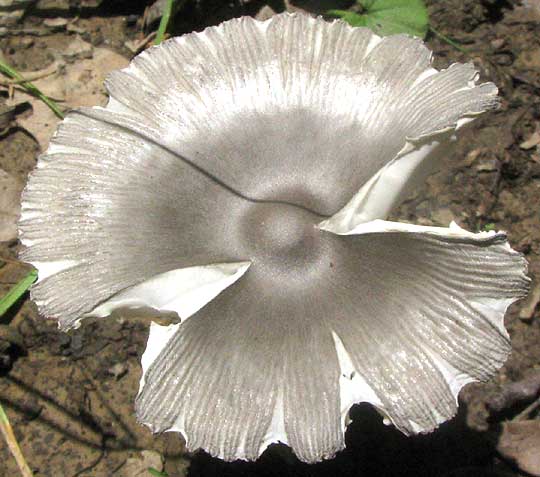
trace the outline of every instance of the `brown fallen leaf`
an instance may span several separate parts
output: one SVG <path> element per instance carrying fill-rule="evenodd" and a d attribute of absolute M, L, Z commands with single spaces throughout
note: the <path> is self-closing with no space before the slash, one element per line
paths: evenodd
<path fill-rule="evenodd" d="M 17 238 L 17 222 L 20 211 L 20 197 L 23 187 L 23 183 L 0 168 L 0 241 L 10 241 Z"/>
<path fill-rule="evenodd" d="M 512 461 L 522 470 L 534 476 L 540 477 L 540 420 L 527 420 L 529 421 L 511 422 L 504 423 L 502 427 L 502 432 L 499 438 L 497 449 L 502 456 Z"/>
<path fill-rule="evenodd" d="M 39 79 L 33 82 L 43 93 L 57 101 L 61 101 L 68 109 L 84 106 L 104 106 L 107 102 L 107 96 L 103 84 L 106 77 L 111 71 L 125 67 L 130 63 L 128 59 L 106 48 L 94 48 L 91 57 L 78 60 L 71 64 L 67 64 L 54 75 Z M 26 101 L 30 103 L 33 111 L 31 115 L 18 119 L 18 124 L 32 135 L 40 145 L 41 151 L 46 151 L 50 139 L 59 121 L 53 112 L 43 102 L 24 91 L 15 90 L 14 95 L 7 103 L 13 105 Z"/>
<path fill-rule="evenodd" d="M 86 33 L 86 30 L 82 27 L 77 25 L 76 23 L 76 19 L 66 25 L 66 30 L 71 33 L 82 34 Z"/>
<path fill-rule="evenodd" d="M 527 22 L 535 23 L 540 21 L 540 0 L 523 0 L 515 5 L 513 9 L 509 11 L 508 20 L 512 22 Z"/>
<path fill-rule="evenodd" d="M 65 29 L 68 24 L 68 20 L 66 18 L 58 17 L 56 18 L 47 18 L 43 21 L 43 25 L 48 28 L 50 28 L 53 30 L 61 30 Z"/>
<path fill-rule="evenodd" d="M 521 308 L 519 314 L 519 319 L 526 321 L 531 320 L 534 316 L 537 307 L 540 302 L 540 281 L 536 281 L 538 282 L 534 283 L 529 294 L 525 300 L 521 304 Z"/>
<path fill-rule="evenodd" d="M 540 391 L 540 371 L 532 371 L 521 380 L 514 382 L 510 382 L 506 384 L 501 388 L 500 392 L 490 398 L 487 403 L 490 410 L 496 412 L 500 412 L 508 409 L 517 404 L 525 403 L 534 399 Z"/>
<path fill-rule="evenodd" d="M 147 30 L 162 17 L 166 6 L 167 2 L 166 0 L 156 0 L 153 4 L 146 9 L 143 19 L 143 29 Z"/>
<path fill-rule="evenodd" d="M 75 10 L 83 9 L 87 11 L 98 8 L 103 2 L 103 0 L 37 0 L 37 3 L 34 8 L 35 13 L 41 16 L 62 13 L 62 14 L 71 12 Z"/>
<path fill-rule="evenodd" d="M 526 140 L 520 144 L 520 148 L 526 150 L 532 149 L 540 144 L 540 132 L 536 131 Z"/>
<path fill-rule="evenodd" d="M 0 4 L 0 26 L 10 27 L 14 25 L 23 17 L 26 12 L 32 5 L 37 0 L 3 0 Z"/>

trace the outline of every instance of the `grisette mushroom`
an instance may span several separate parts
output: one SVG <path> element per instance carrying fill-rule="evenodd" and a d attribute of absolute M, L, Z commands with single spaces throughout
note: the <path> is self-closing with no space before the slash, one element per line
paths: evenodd
<path fill-rule="evenodd" d="M 86 315 L 103 317 L 120 307 L 145 307 L 178 313 L 181 322 L 167 326 L 152 325 L 142 362 L 143 374 L 135 406 L 138 419 L 156 432 L 177 431 L 184 435 L 189 450 L 201 448 L 225 460 L 255 459 L 273 442 L 285 443 L 306 463 L 328 458 L 343 448 L 348 411 L 354 403 L 369 402 L 406 435 L 431 431 L 456 413 L 458 392 L 467 382 L 488 380 L 504 362 L 511 349 L 503 320 L 508 305 L 526 294 L 528 282 L 524 257 L 511 249 L 503 232 L 470 233 L 456 226 L 430 227 L 384 220 L 400 199 L 446 153 L 456 130 L 474 116 L 498 105 L 497 90 L 492 83 L 476 84 L 477 73 L 471 64 L 455 64 L 440 72 L 431 67 L 431 54 L 421 40 L 403 35 L 381 38 L 367 29 L 298 14 L 280 14 L 262 23 L 246 17 L 170 40 L 137 56 L 126 69 L 112 73 L 106 84 L 111 98 L 106 107 L 83 108 L 69 113 L 57 131 L 47 152 L 41 156 L 24 192 L 20 228 L 24 259 L 40 271 L 32 296 L 43 315 L 57 319 L 62 330 L 74 329 Z"/>

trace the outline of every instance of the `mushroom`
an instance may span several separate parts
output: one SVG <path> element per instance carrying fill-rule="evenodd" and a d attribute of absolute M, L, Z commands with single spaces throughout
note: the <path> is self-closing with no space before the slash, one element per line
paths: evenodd
<path fill-rule="evenodd" d="M 255 459 L 273 442 L 288 444 L 302 461 L 316 462 L 342 450 L 348 411 L 354 403 L 369 402 L 406 435 L 430 431 L 456 414 L 458 392 L 467 382 L 488 380 L 501 367 L 511 350 L 503 319 L 508 305 L 527 293 L 525 258 L 511 249 L 503 232 L 470 233 L 456 226 L 430 227 L 384 220 L 395 205 L 446 154 L 457 129 L 479 113 L 497 107 L 497 89 L 492 83 L 476 84 L 478 74 L 471 64 L 455 64 L 440 72 L 431 67 L 431 54 L 421 40 L 402 35 L 381 38 L 367 29 L 298 14 L 281 14 L 261 23 L 246 17 L 170 40 L 137 56 L 126 69 L 113 73 L 106 83 L 111 99 L 106 107 L 83 108 L 70 113 L 59 127 L 47 152 L 41 156 L 23 195 L 20 235 L 26 248 L 21 256 L 40 271 L 32 296 L 43 315 L 57 319 L 63 331 L 77 326 L 85 316 L 106 316 L 116 308 L 144 306 L 177 313 L 181 321 L 167 327 L 152 325 L 142 364 L 143 374 L 135 406 L 138 419 L 156 432 L 177 431 L 184 435 L 189 450 L 202 449 L 225 460 Z"/>

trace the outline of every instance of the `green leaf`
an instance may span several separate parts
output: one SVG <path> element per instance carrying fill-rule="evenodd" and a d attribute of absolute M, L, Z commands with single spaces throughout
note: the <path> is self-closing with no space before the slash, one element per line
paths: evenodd
<path fill-rule="evenodd" d="M 0 299 L 0 316 L 7 312 L 18 300 L 30 287 L 34 282 L 37 278 L 37 271 L 32 270 L 9 291 L 4 297 Z"/>
<path fill-rule="evenodd" d="M 340 18 L 352 26 L 357 27 L 361 27 L 359 26 L 365 27 L 367 26 L 366 21 L 366 15 L 360 15 L 356 13 L 351 11 L 337 10 L 330 10 L 326 13 L 329 15 L 335 16 Z"/>
<path fill-rule="evenodd" d="M 366 26 L 377 34 L 382 36 L 403 33 L 422 38 L 425 38 L 428 30 L 429 21 L 427 9 L 423 0 L 358 0 L 358 5 L 361 9 L 361 13 L 356 13 L 351 11 L 335 10 L 330 10 L 327 14 L 339 17 L 353 26 Z"/>
<path fill-rule="evenodd" d="M 168 473 L 164 472 L 161 472 L 152 467 L 150 467 L 147 469 L 150 474 L 155 477 L 168 477 Z"/>

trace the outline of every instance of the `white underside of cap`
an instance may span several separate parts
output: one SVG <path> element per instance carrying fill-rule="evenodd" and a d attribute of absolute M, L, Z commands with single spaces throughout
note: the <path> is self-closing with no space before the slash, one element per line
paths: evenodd
<path fill-rule="evenodd" d="M 54 275 L 63 271 L 77 266 L 79 262 L 72 260 L 57 260 L 55 261 L 32 261 L 31 263 L 38 272 L 38 278 L 37 283 L 41 282 L 50 276 Z"/>
<path fill-rule="evenodd" d="M 476 233 L 470 232 L 462 228 L 456 222 L 451 222 L 449 227 L 424 226 L 407 223 L 381 220 L 377 219 L 369 222 L 359 224 L 354 228 L 345 232 L 340 233 L 331 231 L 340 235 L 358 235 L 376 233 L 396 232 L 415 233 L 422 233 L 444 237 L 455 238 L 471 238 L 480 241 L 505 232 L 488 231 L 484 231 Z M 318 227 L 322 228 L 320 223 Z"/>
<path fill-rule="evenodd" d="M 176 312 L 183 322 L 213 299 L 222 291 L 235 282 L 245 273 L 250 266 L 250 262 L 237 262 L 239 263 L 218 264 L 186 268 L 170 271 L 152 278 L 143 283 L 130 288 L 118 294 L 92 311 L 88 316 L 96 316 L 101 317 L 110 314 L 115 308 L 133 308 L 146 306 L 162 311 L 169 311 Z M 152 321 L 146 347 L 141 359 L 142 373 L 139 385 L 139 394 L 143 388 L 147 371 L 182 324 L 180 323 L 162 326 Z M 186 433 L 181 415 L 166 432 L 179 432 L 183 435 L 187 445 L 189 437 Z"/>
<path fill-rule="evenodd" d="M 284 407 L 283 394 L 282 390 L 279 390 L 274 407 L 272 418 L 266 434 L 262 443 L 259 449 L 259 456 L 266 450 L 268 446 L 274 443 L 278 443 L 289 444 L 288 438 L 286 433 L 285 426 Z"/>
<path fill-rule="evenodd" d="M 375 407 L 383 417 L 383 424 L 388 425 L 393 423 L 392 419 L 386 414 L 384 405 L 376 393 L 354 366 L 350 357 L 340 337 L 333 330 L 332 333 L 340 367 L 339 385 L 340 391 L 341 426 L 344 434 L 347 426 L 351 422 L 349 412 L 353 405 L 365 402 L 369 403 Z M 410 427 L 417 433 L 423 430 L 414 420 L 408 420 Z M 448 379 L 454 379 L 450 375 Z M 441 422 L 444 420 L 441 416 Z"/>
<path fill-rule="evenodd" d="M 332 335 L 334 342 L 340 368 L 339 384 L 340 392 L 341 425 L 343 433 L 345 433 L 346 428 L 350 421 L 349 414 L 350 408 L 355 404 L 367 401 L 382 411 L 383 405 L 375 392 L 355 368 L 349 355 L 340 337 L 332 330 Z"/>
<path fill-rule="evenodd" d="M 474 378 L 460 371 L 446 361 L 440 358 L 439 356 L 428 349 L 423 350 L 430 356 L 448 384 L 457 404 L 460 391 L 466 384 L 477 381 Z M 438 416 L 438 422 L 440 423 L 444 422 L 449 418 L 446 416 Z"/>
<path fill-rule="evenodd" d="M 85 316 L 103 317 L 108 315 L 114 310 L 120 308 L 132 308 L 149 307 L 161 311 L 175 312 L 183 321 L 189 317 L 218 295 L 222 291 L 240 278 L 250 266 L 250 262 L 240 262 L 191 267 L 174 270 L 155 276 L 144 282 L 124 290 L 98 306 Z"/>
<path fill-rule="evenodd" d="M 491 321 L 491 322 L 499 331 L 502 335 L 509 339 L 509 335 L 504 325 L 504 317 L 509 306 L 518 299 L 516 298 L 497 299 L 485 297 L 480 300 L 475 300 L 471 302 L 471 306 Z"/>
<path fill-rule="evenodd" d="M 142 374 L 140 381 L 138 394 L 140 394 L 144 386 L 146 373 L 154 361 L 156 360 L 163 349 L 178 330 L 182 323 L 161 326 L 153 321 L 150 326 L 149 336 L 147 342 L 146 348 L 141 358 Z M 182 415 L 175 421 L 172 427 L 164 432 L 179 432 L 183 435 L 187 447 L 189 437 L 185 431 Z"/>
<path fill-rule="evenodd" d="M 386 218 L 391 211 L 417 183 L 424 179 L 434 167 L 437 160 L 447 149 L 441 145 L 448 146 L 448 142 L 455 137 L 451 136 L 449 140 L 442 143 L 436 140 L 427 140 L 419 144 L 407 143 L 397 157 L 382 168 L 365 184 L 341 210 L 328 219 L 319 224 L 319 228 L 339 234 L 350 233 L 357 225 L 377 219 Z"/>
<path fill-rule="evenodd" d="M 139 393 L 140 393 L 145 383 L 145 375 L 151 365 L 157 358 L 163 349 L 181 325 L 181 323 L 172 324 L 170 325 L 160 325 L 155 322 L 151 322 L 150 327 L 149 336 L 147 342 L 146 348 L 141 358 L 142 374 L 139 384 Z"/>
<path fill-rule="evenodd" d="M 394 159 L 381 168 L 370 180 L 366 182 L 345 206 L 330 218 L 320 223 L 318 228 L 339 234 L 350 232 L 359 224 L 379 219 L 385 219 L 396 206 L 416 187 L 423 183 L 426 177 L 436 170 L 440 159 L 448 154 L 457 138 L 456 133 L 461 128 L 475 119 L 474 115 L 460 118 L 454 126 L 445 130 L 435 131 L 427 136 L 408 140 Z M 416 81 L 422 80 L 437 73 L 437 69 L 429 68 Z M 474 87 L 476 80 L 471 80 L 468 88 Z"/>

